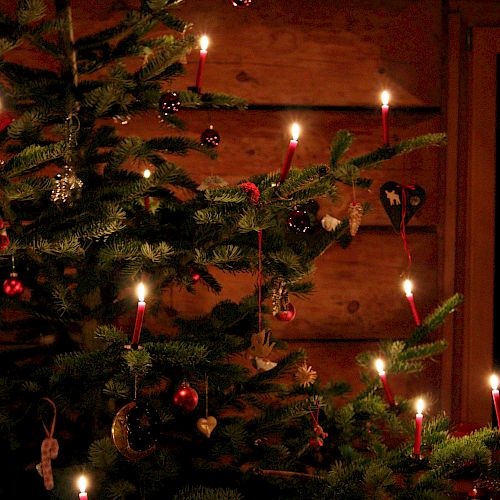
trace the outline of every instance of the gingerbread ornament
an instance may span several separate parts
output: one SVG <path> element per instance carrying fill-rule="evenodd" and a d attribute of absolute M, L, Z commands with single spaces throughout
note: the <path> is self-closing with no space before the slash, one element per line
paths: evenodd
<path fill-rule="evenodd" d="M 53 437 L 55 428 L 56 416 L 56 407 L 53 401 L 48 398 L 44 397 L 44 399 L 50 403 L 54 411 L 50 432 L 43 422 L 42 424 L 45 430 L 46 436 L 41 445 L 41 474 L 43 478 L 45 488 L 48 490 L 52 490 L 54 486 L 53 474 L 52 471 L 51 460 L 57 458 L 59 449 L 58 441 Z"/>

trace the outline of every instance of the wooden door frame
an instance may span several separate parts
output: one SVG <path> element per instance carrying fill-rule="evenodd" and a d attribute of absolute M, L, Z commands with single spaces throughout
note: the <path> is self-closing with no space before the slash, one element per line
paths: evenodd
<path fill-rule="evenodd" d="M 488 384 L 493 362 L 493 318 L 496 143 L 497 56 L 500 52 L 500 28 L 473 27 L 468 33 L 472 43 L 471 49 L 465 52 L 463 38 L 466 32 L 460 25 L 459 14 L 451 14 L 448 25 L 449 39 L 448 90 L 446 112 L 449 140 L 445 182 L 443 264 L 443 292 L 448 295 L 455 290 L 464 293 L 465 301 L 454 318 L 453 327 L 446 327 L 443 334 L 451 346 L 443 360 L 443 372 L 441 397 L 443 409 L 450 411 L 453 421 L 483 425 L 491 421 L 491 397 Z"/>

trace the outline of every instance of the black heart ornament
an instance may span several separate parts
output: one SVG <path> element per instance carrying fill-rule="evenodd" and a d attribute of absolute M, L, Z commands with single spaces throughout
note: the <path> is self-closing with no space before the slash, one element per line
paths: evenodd
<path fill-rule="evenodd" d="M 392 181 L 388 181 L 381 186 L 380 191 L 380 200 L 394 228 L 397 232 L 401 232 L 401 222 L 404 214 L 404 225 L 406 226 L 410 220 L 424 204 L 426 198 L 426 194 L 423 188 L 414 184 L 406 185 Z"/>

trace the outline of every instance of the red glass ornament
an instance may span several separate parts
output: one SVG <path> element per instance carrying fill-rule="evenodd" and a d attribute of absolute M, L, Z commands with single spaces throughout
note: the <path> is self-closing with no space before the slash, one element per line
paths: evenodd
<path fill-rule="evenodd" d="M 184 411 L 189 412 L 195 409 L 198 403 L 198 395 L 196 391 L 190 386 L 188 382 L 183 382 L 181 386 L 177 390 L 174 394 L 173 399 L 173 404 L 178 408 Z"/>
<path fill-rule="evenodd" d="M 287 223 L 290 229 L 294 231 L 299 233 L 303 233 L 308 232 L 311 228 L 311 224 L 309 216 L 307 212 L 303 210 L 295 210 L 291 212 L 287 220 Z"/>
<path fill-rule="evenodd" d="M 17 278 L 17 273 L 13 272 L 9 275 L 11 276 L 3 282 L 3 289 L 5 293 L 9 296 L 14 296 L 22 294 L 24 290 L 24 286 L 22 282 Z"/>
<path fill-rule="evenodd" d="M 280 311 L 275 314 L 275 316 L 278 320 L 286 322 L 291 321 L 295 318 L 296 314 L 296 311 L 293 305 L 289 301 L 288 305 L 288 309 L 286 310 Z"/>
<path fill-rule="evenodd" d="M 236 7 L 248 7 L 251 5 L 252 1 L 253 0 L 231 0 L 232 5 Z"/>
<path fill-rule="evenodd" d="M 181 103 L 177 93 L 173 92 L 167 92 L 160 97 L 159 102 L 159 111 L 161 115 L 166 116 L 174 114 L 179 111 Z"/>
<path fill-rule="evenodd" d="M 215 148 L 219 145 L 220 141 L 220 134 L 214 129 L 211 124 L 210 127 L 202 132 L 200 139 L 201 145 L 208 147 Z"/>

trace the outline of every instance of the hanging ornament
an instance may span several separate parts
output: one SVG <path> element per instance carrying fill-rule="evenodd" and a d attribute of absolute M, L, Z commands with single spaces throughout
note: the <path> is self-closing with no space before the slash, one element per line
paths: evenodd
<path fill-rule="evenodd" d="M 308 214 L 305 210 L 301 210 L 295 209 L 297 210 L 292 211 L 287 219 L 287 223 L 290 229 L 294 231 L 299 233 L 303 233 L 307 232 L 311 229 L 311 225 L 310 218 Z"/>
<path fill-rule="evenodd" d="M 161 95 L 159 101 L 158 105 L 159 109 L 160 117 L 164 116 L 165 117 L 176 113 L 179 111 L 181 103 L 177 93 L 173 92 L 168 92 Z"/>
<path fill-rule="evenodd" d="M 315 435 L 316 436 L 310 439 L 309 444 L 311 447 L 318 448 L 322 447 L 324 443 L 324 438 L 328 437 L 328 433 L 324 432 L 323 428 L 319 425 L 319 416 L 320 404 L 318 399 L 315 399 L 315 403 L 316 407 L 314 412 L 312 408 L 309 408 L 310 415 L 313 422 L 313 430 Z"/>
<path fill-rule="evenodd" d="M 178 408 L 186 412 L 189 412 L 195 409 L 198 403 L 198 395 L 195 389 L 192 388 L 187 381 L 184 381 L 174 394 L 173 399 L 173 404 Z"/>
<path fill-rule="evenodd" d="M 276 284 L 273 290 L 272 299 L 273 308 L 272 311 L 275 318 L 281 321 L 292 321 L 296 315 L 296 311 L 292 303 L 289 302 L 288 297 L 288 290 L 284 281 L 284 280 L 279 279 Z"/>
<path fill-rule="evenodd" d="M 192 277 L 193 284 L 197 284 L 200 280 L 201 279 L 201 275 L 197 272 L 190 271 L 192 272 L 191 278 Z"/>
<path fill-rule="evenodd" d="M 24 286 L 22 282 L 18 279 L 18 275 L 15 269 L 15 264 L 14 255 L 11 256 L 12 262 L 12 271 L 7 279 L 3 283 L 3 289 L 6 294 L 7 295 L 12 297 L 17 295 L 21 295 L 24 290 Z"/>
<path fill-rule="evenodd" d="M 119 452 L 129 460 L 134 460 L 141 459 L 149 455 L 155 450 L 160 420 L 155 410 L 144 402 L 139 403 L 134 400 L 121 408 L 114 417 L 112 425 L 112 438 L 115 445 Z"/>
<path fill-rule="evenodd" d="M 0 132 L 1 132 L 5 129 L 14 121 L 15 117 L 14 113 L 8 112 L 1 112 L 0 115 Z"/>
<path fill-rule="evenodd" d="M 10 242 L 5 225 L 5 224 L 2 218 L 0 216 L 0 251 L 2 251 L 6 250 L 9 246 Z"/>
<path fill-rule="evenodd" d="M 251 182 L 245 182 L 238 185 L 241 189 L 247 193 L 249 200 L 252 204 L 257 205 L 261 196 L 259 188 L 253 183 Z"/>
<path fill-rule="evenodd" d="M 45 488 L 48 490 L 52 490 L 54 486 L 53 474 L 52 471 L 51 460 L 57 458 L 59 449 L 58 441 L 53 437 L 55 429 L 56 417 L 56 407 L 53 401 L 45 397 L 43 399 L 49 402 L 53 409 L 54 413 L 50 430 L 44 425 L 46 424 L 42 422 L 46 435 L 46 437 L 43 441 L 41 447 L 41 463 L 37 465 L 37 469 L 43 478 Z"/>
<path fill-rule="evenodd" d="M 66 137 L 67 149 L 64 156 L 65 162 L 62 174 L 57 174 L 55 178 L 55 186 L 51 194 L 51 200 L 56 203 L 71 204 L 74 200 L 79 198 L 84 183 L 77 177 L 72 168 L 72 163 L 73 149 L 76 145 L 75 135 L 79 128 L 79 121 L 75 114 L 71 114 L 66 120 Z M 74 119 L 77 125 L 73 122 Z"/>
<path fill-rule="evenodd" d="M 204 191 L 208 189 L 215 189 L 221 187 L 227 186 L 228 182 L 220 176 L 215 175 L 213 176 L 206 177 L 198 187 L 197 190 L 202 191 Z"/>
<path fill-rule="evenodd" d="M 267 371 L 275 367 L 278 364 L 268 359 L 276 343 L 275 342 L 271 343 L 271 333 L 267 330 L 263 329 L 257 333 L 252 334 L 251 341 L 251 345 L 249 349 L 249 356 L 253 359 L 253 363 L 256 369 L 260 370 Z"/>
<path fill-rule="evenodd" d="M 312 370 L 312 366 L 308 366 L 305 360 L 298 368 L 295 377 L 297 381 L 302 387 L 306 388 L 313 384 L 317 378 L 317 371 Z"/>
<path fill-rule="evenodd" d="M 327 231 L 329 232 L 334 231 L 341 222 L 340 220 L 328 214 L 326 214 L 321 220 L 322 227 Z"/>
<path fill-rule="evenodd" d="M 258 370 L 264 371 L 268 371 L 276 367 L 277 363 L 270 360 L 258 357 L 255 357 L 254 362 L 254 367 Z"/>
<path fill-rule="evenodd" d="M 208 377 L 206 377 L 205 382 L 205 418 L 199 418 L 197 421 L 197 429 L 208 438 L 210 438 L 210 436 L 217 424 L 216 418 L 208 415 Z"/>
<path fill-rule="evenodd" d="M 218 147 L 220 140 L 220 135 L 213 127 L 211 124 L 210 127 L 203 131 L 200 138 L 201 145 L 212 148 Z"/>
<path fill-rule="evenodd" d="M 251 5 L 252 1 L 253 0 L 230 0 L 233 6 L 236 7 L 248 7 Z"/>
<path fill-rule="evenodd" d="M 389 218 L 394 229 L 399 233 L 402 228 L 402 221 L 405 226 L 413 216 L 424 204 L 426 197 L 424 189 L 417 185 L 405 185 L 391 181 L 383 184 L 380 189 L 380 200 Z"/>
<path fill-rule="evenodd" d="M 352 237 L 356 235 L 360 225 L 363 213 L 363 209 L 362 204 L 354 200 L 349 206 L 348 213 L 350 233 Z"/>

